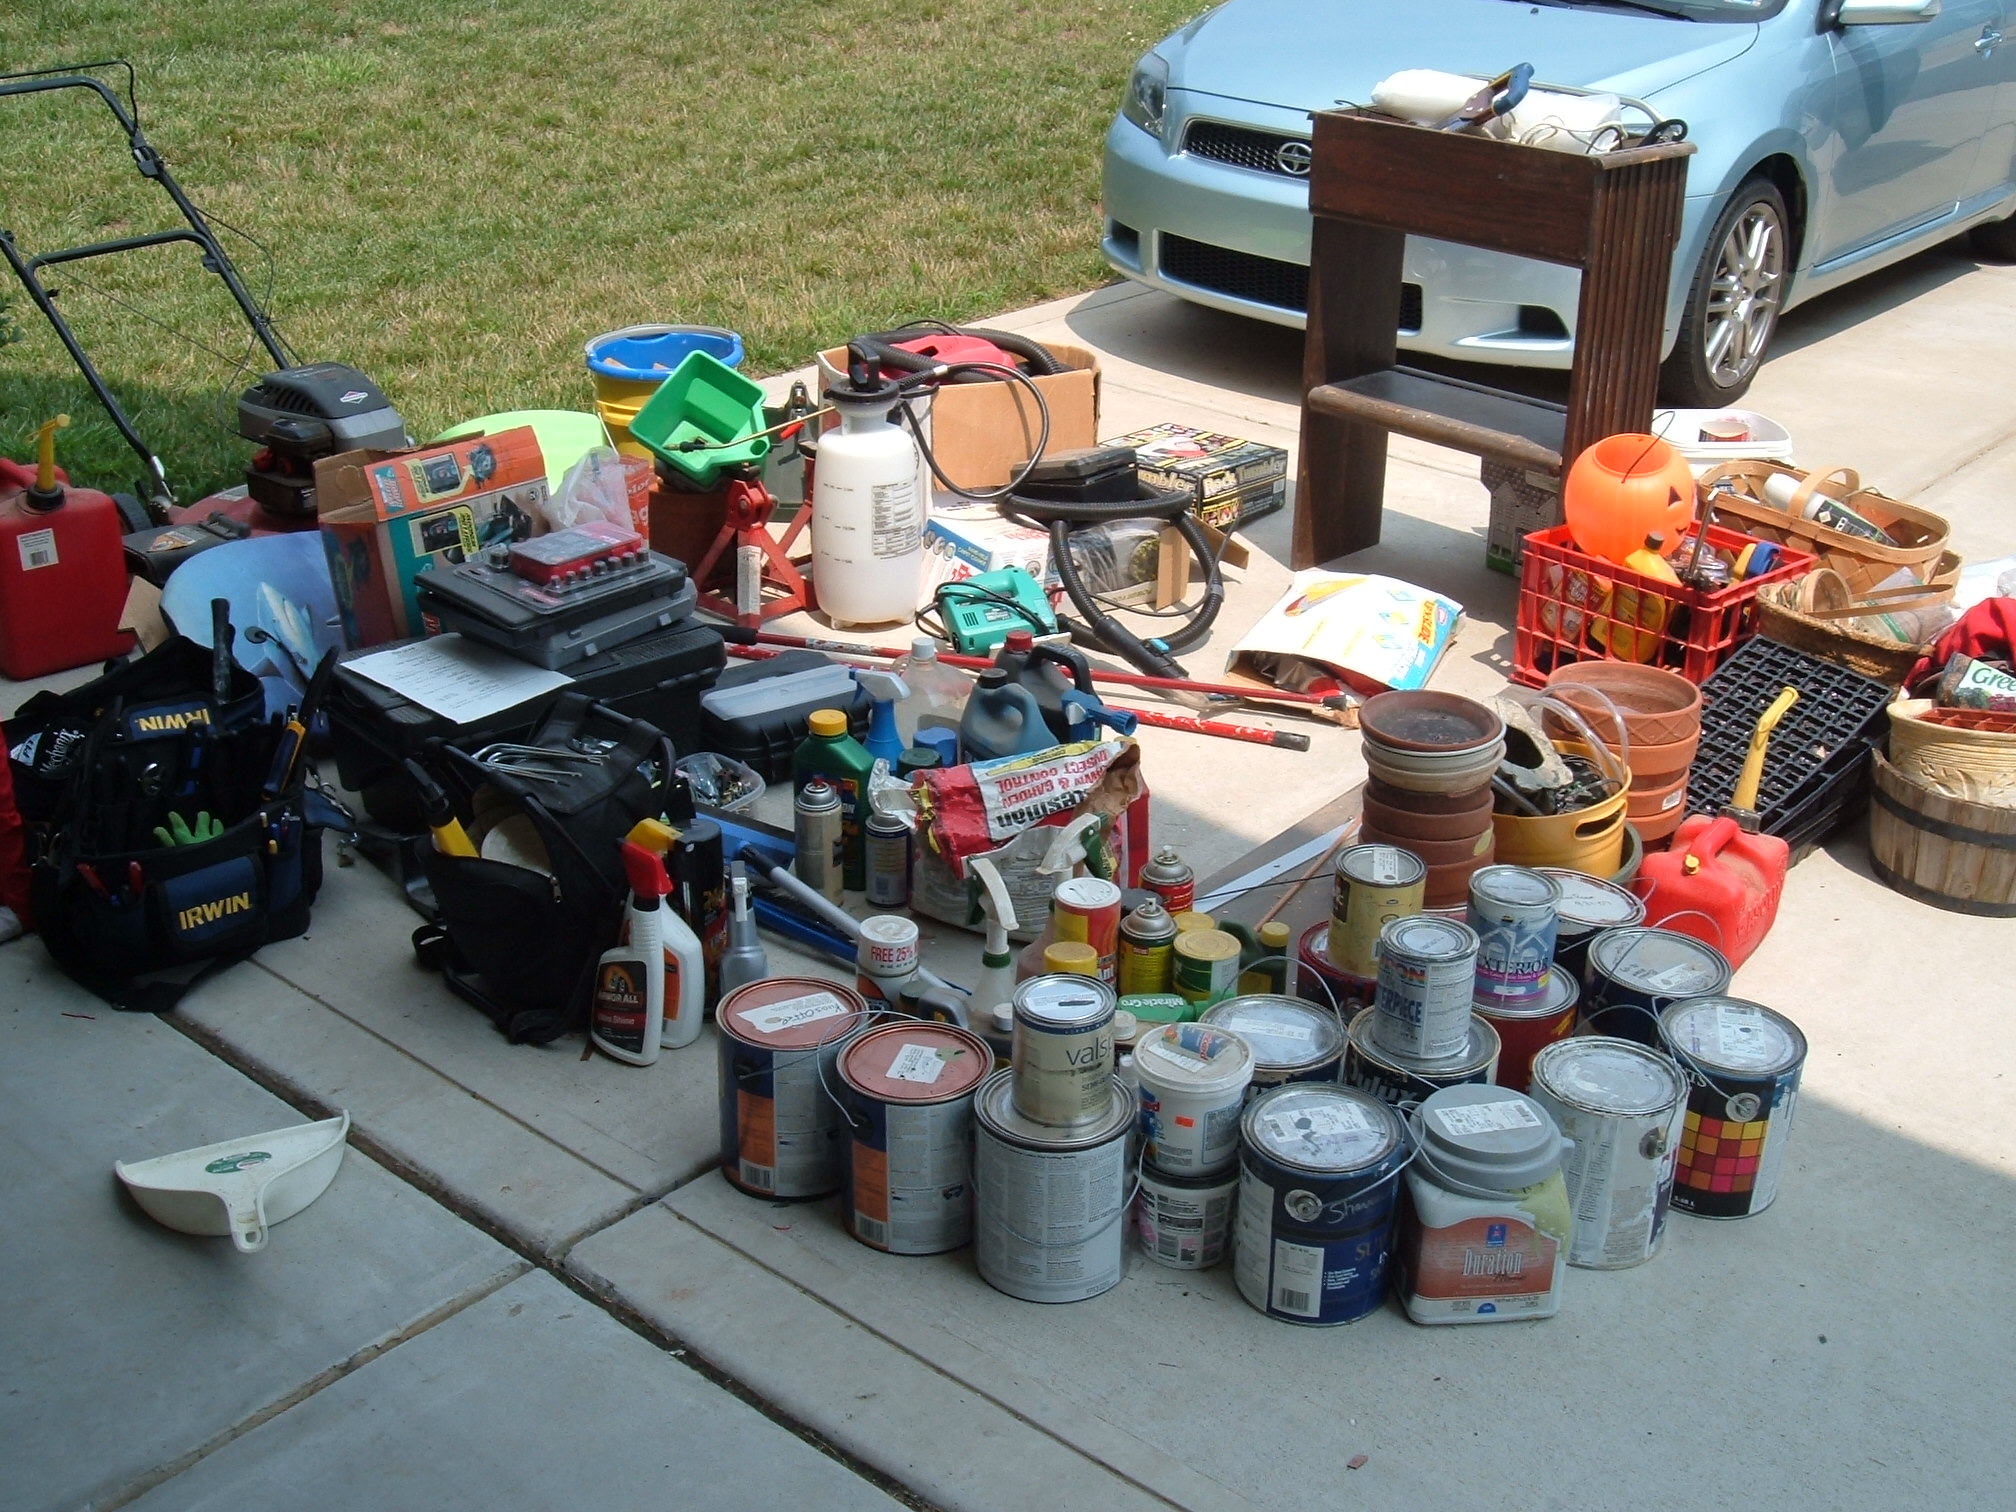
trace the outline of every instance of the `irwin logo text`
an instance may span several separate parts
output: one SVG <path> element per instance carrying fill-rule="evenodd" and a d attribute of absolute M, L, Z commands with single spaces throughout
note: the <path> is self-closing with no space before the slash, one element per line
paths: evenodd
<path fill-rule="evenodd" d="M 202 903 L 180 910 L 177 915 L 177 928 L 183 931 L 191 931 L 230 915 L 250 910 L 252 905 L 251 893 L 247 891 Z"/>

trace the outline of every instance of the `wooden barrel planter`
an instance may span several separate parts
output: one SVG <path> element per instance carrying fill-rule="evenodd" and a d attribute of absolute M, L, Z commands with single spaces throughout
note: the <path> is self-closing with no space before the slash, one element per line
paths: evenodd
<path fill-rule="evenodd" d="M 1905 895 L 1943 909 L 1990 917 L 2016 917 L 2016 809 L 1945 797 L 1903 775 L 1879 753 L 1874 756 L 1875 782 L 1870 820 L 1870 843 L 1874 871 L 1886 885 Z"/>

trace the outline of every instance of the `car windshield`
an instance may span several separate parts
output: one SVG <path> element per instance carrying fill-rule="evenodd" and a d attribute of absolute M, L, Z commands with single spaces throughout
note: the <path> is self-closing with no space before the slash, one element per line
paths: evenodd
<path fill-rule="evenodd" d="M 1521 4 L 1541 4 L 1556 8 L 1582 8 L 1642 12 L 1684 21 L 1753 23 L 1771 18 L 1784 8 L 1788 0 L 1514 0 Z"/>

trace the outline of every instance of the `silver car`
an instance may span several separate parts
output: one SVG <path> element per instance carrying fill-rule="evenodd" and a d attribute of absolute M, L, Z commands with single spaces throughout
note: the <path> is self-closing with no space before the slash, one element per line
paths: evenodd
<path fill-rule="evenodd" d="M 1614 92 L 1686 122 L 1695 145 L 1669 295 L 1662 394 L 1669 403 L 1715 407 L 1741 396 L 1757 373 L 1781 313 L 1792 305 L 1972 228 L 1982 252 L 2016 258 L 2016 0 L 1229 0 L 1160 43 L 1137 63 L 1105 148 L 1103 253 L 1121 274 L 1190 300 L 1283 324 L 1302 325 L 1308 296 L 1310 112 L 1368 102 L 1378 81 L 1402 69 L 1431 68 L 1489 77 L 1528 61 L 1540 82 Z M 1572 347 L 1579 275 L 1572 270 L 1417 237 L 1407 242 L 1401 348 L 1461 360 L 1566 368 Z"/>

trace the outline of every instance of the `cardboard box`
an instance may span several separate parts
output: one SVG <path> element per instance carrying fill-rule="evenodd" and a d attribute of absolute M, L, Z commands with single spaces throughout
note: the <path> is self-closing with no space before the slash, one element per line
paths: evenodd
<path fill-rule="evenodd" d="M 928 517 L 924 534 L 924 562 L 919 582 L 919 608 L 929 606 L 940 583 L 967 579 L 982 573 L 1013 567 L 1027 572 L 1048 589 L 1055 589 L 1057 580 L 1051 564 L 1049 533 L 1004 520 L 991 506 L 972 506 L 964 508 L 938 508 Z"/>
<path fill-rule="evenodd" d="M 434 446 L 395 451 L 359 450 L 318 460 L 315 471 L 319 521 L 348 648 L 354 649 L 426 632 L 414 585 L 422 573 L 464 561 L 490 546 L 543 533 L 548 488 L 542 451 L 531 427 L 520 427 L 485 437 L 472 437 Z"/>
<path fill-rule="evenodd" d="M 1283 448 L 1172 422 L 1152 426 L 1100 443 L 1104 445 L 1130 447 L 1136 450 L 1141 482 L 1166 491 L 1189 490 L 1193 496 L 1192 513 L 1202 522 L 1221 531 L 1230 531 L 1281 508 L 1285 501 L 1288 453 Z"/>
<path fill-rule="evenodd" d="M 1553 474 L 1526 470 L 1490 460 L 1481 461 L 1481 478 L 1490 495 L 1485 564 L 1489 569 L 1517 576 L 1525 535 L 1565 523 L 1560 479 Z"/>
<path fill-rule="evenodd" d="M 1007 483 L 1032 453 L 1041 430 L 1041 417 L 1029 393 L 1020 384 L 1004 381 L 944 385 L 932 392 L 924 427 L 940 469 L 953 481 L 967 488 L 991 488 Z M 1093 446 L 1099 424 L 1099 366 L 1093 352 L 1066 343 L 1043 343 L 1068 372 L 1031 378 L 1049 410 L 1050 430 L 1044 454 Z M 817 355 L 821 389 L 845 381 L 846 347 L 825 350 Z"/>

